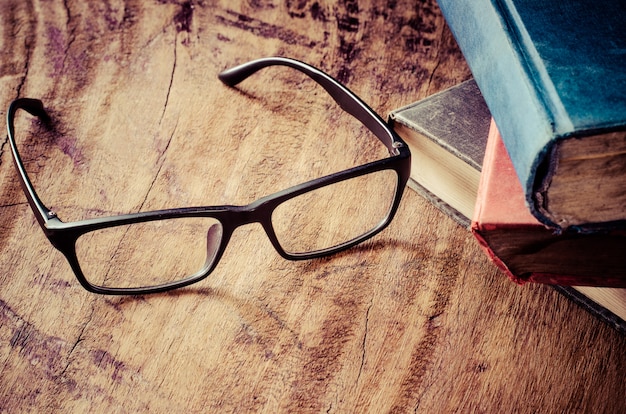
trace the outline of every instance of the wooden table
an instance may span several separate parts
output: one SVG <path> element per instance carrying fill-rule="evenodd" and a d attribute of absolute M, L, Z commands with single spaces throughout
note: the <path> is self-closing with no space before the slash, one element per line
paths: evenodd
<path fill-rule="evenodd" d="M 167 294 L 136 297 L 108 297 L 87 293 L 78 283 L 63 256 L 51 246 L 39 228 L 19 186 L 6 138 L 0 149 L 0 258 L 0 412 L 257 412 L 626 412 L 626 338 L 547 286 L 515 286 L 488 261 L 470 234 L 410 190 L 406 193 L 394 222 L 382 233 L 356 249 L 328 258 L 298 262 L 285 261 L 275 252 L 259 225 L 238 229 L 215 272 L 198 285 Z M 220 84 L 216 76 L 222 69 L 259 57 L 278 55 L 304 60 L 340 79 L 381 115 L 468 78 L 470 73 L 434 1 L 142 1 L 4 0 L 1 7 L 0 109 L 4 118 L 9 102 L 18 97 L 41 98 L 52 114 L 58 134 L 44 137 L 23 135 L 28 153 L 27 165 L 42 198 L 65 220 L 160 208 L 199 205 L 243 204 L 300 182 L 358 164 L 370 153 L 357 141 L 360 130 L 312 83 L 290 69 L 269 68 L 233 89 Z"/>

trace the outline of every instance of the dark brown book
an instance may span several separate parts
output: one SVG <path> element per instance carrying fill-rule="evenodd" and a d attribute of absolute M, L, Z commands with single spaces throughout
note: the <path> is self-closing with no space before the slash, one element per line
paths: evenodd
<path fill-rule="evenodd" d="M 412 168 L 409 186 L 424 196 L 465 227 L 469 227 L 475 204 L 482 163 L 484 157 L 491 115 L 474 80 L 469 80 L 446 90 L 394 111 L 390 115 L 390 121 L 395 129 L 410 146 L 412 153 Z"/>

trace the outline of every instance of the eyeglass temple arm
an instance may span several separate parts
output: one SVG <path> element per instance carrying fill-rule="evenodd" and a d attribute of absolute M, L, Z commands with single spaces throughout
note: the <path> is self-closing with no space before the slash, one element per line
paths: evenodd
<path fill-rule="evenodd" d="M 46 230 L 46 222 L 57 216 L 42 203 L 34 189 L 32 184 L 26 172 L 21 158 L 18 151 L 14 137 L 14 121 L 15 115 L 18 109 L 23 109 L 32 115 L 39 118 L 44 122 L 49 122 L 50 118 L 44 108 L 43 104 L 40 100 L 27 98 L 19 98 L 12 102 L 7 113 L 7 130 L 12 153 L 20 177 L 21 183 L 29 203 L 35 214 L 37 220 L 44 230 Z"/>
<path fill-rule="evenodd" d="M 222 82 L 231 87 L 238 84 L 261 69 L 271 66 L 279 65 L 291 67 L 307 75 L 324 88 L 343 110 L 355 117 L 377 136 L 388 149 L 392 155 L 396 155 L 398 146 L 403 146 L 402 142 L 393 134 L 383 119 L 357 96 L 347 88 L 327 74 L 307 64 L 297 60 L 279 57 L 272 57 L 254 60 L 226 70 L 220 73 L 218 77 Z"/>

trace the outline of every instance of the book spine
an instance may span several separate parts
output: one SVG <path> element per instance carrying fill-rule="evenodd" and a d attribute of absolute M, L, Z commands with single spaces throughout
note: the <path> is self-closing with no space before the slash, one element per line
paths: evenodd
<path fill-rule="evenodd" d="M 477 241 L 490 260 L 512 281 L 520 285 L 524 284 L 527 281 L 515 275 L 501 259 L 495 253 L 491 248 L 486 240 L 481 233 L 482 229 L 473 222 L 471 226 L 471 231 Z"/>
<path fill-rule="evenodd" d="M 498 132 L 492 117 L 487 144 L 480 179 L 474 214 L 471 221 L 470 230 L 482 249 L 490 260 L 513 281 L 519 284 L 523 283 L 508 267 L 504 261 L 500 258 L 490 246 L 483 234 L 485 230 L 481 222 L 481 218 L 483 214 L 484 204 L 486 200 L 485 193 L 494 175 L 493 170 L 496 153 L 496 141 L 494 137 Z"/>
<path fill-rule="evenodd" d="M 475 79 L 497 124 L 514 165 L 516 173 L 524 189 L 526 201 L 533 215 L 545 224 L 555 225 L 538 210 L 534 196 L 537 171 L 544 159 L 549 157 L 555 135 L 552 112 L 547 109 L 546 96 L 553 96 L 550 85 L 545 83 L 547 75 L 543 76 L 539 59 L 533 59 L 532 52 L 523 52 L 531 41 L 525 38 L 523 26 L 518 28 L 515 9 L 507 0 L 437 0 L 442 12 L 463 53 Z M 538 91 L 547 91 L 547 95 L 540 96 Z"/>

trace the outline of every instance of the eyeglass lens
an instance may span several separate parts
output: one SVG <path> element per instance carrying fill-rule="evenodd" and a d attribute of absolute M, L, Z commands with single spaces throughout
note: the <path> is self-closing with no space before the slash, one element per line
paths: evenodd
<path fill-rule="evenodd" d="M 278 240 L 285 251 L 294 254 L 305 254 L 334 247 L 348 242 L 370 232 L 386 219 L 394 201 L 398 178 L 395 170 L 382 170 L 340 182 L 311 191 L 283 203 L 275 209 L 272 218 L 272 224 Z"/>
<path fill-rule="evenodd" d="M 222 237 L 222 225 L 218 220 L 211 218 L 177 218 L 179 219 L 160 220 L 106 228 L 82 235 L 76 242 L 76 255 L 83 274 L 92 285 L 108 288 L 129 288 L 150 287 L 183 280 L 207 269 L 214 260 Z"/>

